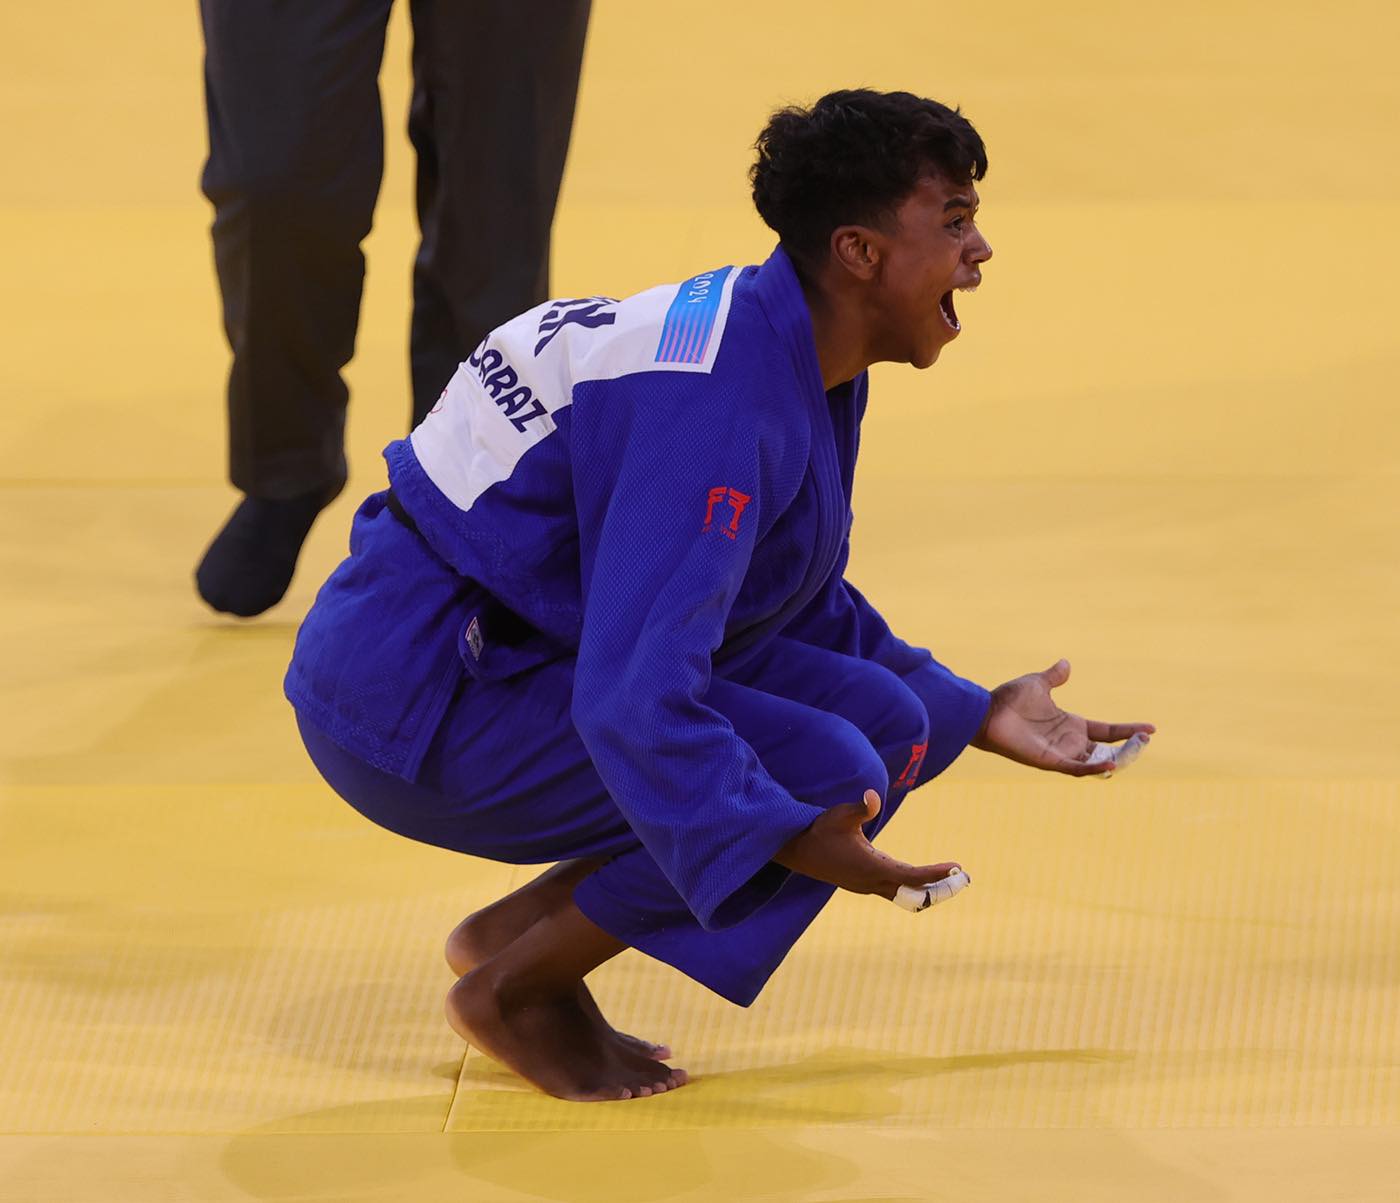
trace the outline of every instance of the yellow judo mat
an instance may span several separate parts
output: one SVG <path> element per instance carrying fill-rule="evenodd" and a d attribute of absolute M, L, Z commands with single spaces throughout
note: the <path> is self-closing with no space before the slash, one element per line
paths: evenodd
<path fill-rule="evenodd" d="M 843 86 L 903 87 L 963 106 L 990 148 L 980 223 L 996 251 L 958 339 L 934 369 L 875 368 L 857 482 L 851 575 L 901 634 L 986 685 L 1071 658 L 1063 704 L 1096 718 L 1156 721 L 1160 732 L 1138 765 L 1110 782 L 1053 778 L 972 752 L 903 807 L 885 845 L 914 861 L 961 860 L 976 883 L 954 903 L 914 918 L 877 899 L 838 896 L 751 1010 L 733 1008 L 667 968 L 628 953 L 595 975 L 601 1005 L 619 1027 L 672 1043 L 693 1084 L 660 1098 L 589 1107 L 540 1097 L 457 1039 L 442 1020 L 442 938 L 464 914 L 522 881 L 526 873 L 409 843 L 363 821 L 321 784 L 302 752 L 279 685 L 298 621 L 343 550 L 353 507 L 383 480 L 378 450 L 405 427 L 411 159 L 403 134 L 409 30 L 396 11 L 383 77 L 390 145 L 351 388 L 351 487 L 317 525 L 288 599 L 249 624 L 214 617 L 193 594 L 192 565 L 234 501 L 223 479 L 223 347 L 199 171 L 205 147 L 194 5 L 10 4 L 0 24 L 0 316 L 0 707 L 0 1200 L 386 1200 L 1183 1201 L 1400 1199 L 1400 418 L 1400 82 L 1393 65 L 1400 10 L 1388 3 L 712 3 L 704 7 L 597 0 L 556 236 L 555 292 L 616 294 L 767 254 L 771 241 L 746 199 L 748 148 L 771 107 Z"/>

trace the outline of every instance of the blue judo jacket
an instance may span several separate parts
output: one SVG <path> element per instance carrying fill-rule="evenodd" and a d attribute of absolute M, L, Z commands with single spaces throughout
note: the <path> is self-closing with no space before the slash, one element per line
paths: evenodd
<path fill-rule="evenodd" d="M 704 926 L 724 926 L 724 904 L 768 862 L 778 846 L 771 833 L 805 827 L 812 814 L 770 776 L 727 719 L 704 703 L 713 671 L 755 655 L 778 632 L 925 678 L 923 696 L 937 698 L 923 778 L 941 772 L 971 739 L 987 709 L 988 693 L 901 640 L 844 576 L 852 517 L 850 500 L 868 377 L 824 391 L 806 302 L 790 260 L 780 248 L 761 267 L 721 268 L 620 301 L 601 297 L 548 301 L 493 331 L 459 368 L 426 420 L 385 452 L 393 493 L 420 531 L 421 540 L 383 514 L 385 494 L 371 496 L 356 515 L 349 557 L 324 585 L 298 634 L 285 692 L 302 716 L 361 759 L 411 781 L 463 675 L 500 681 L 556 657 L 577 655 L 571 718 L 603 782 L 630 825 Z"/>

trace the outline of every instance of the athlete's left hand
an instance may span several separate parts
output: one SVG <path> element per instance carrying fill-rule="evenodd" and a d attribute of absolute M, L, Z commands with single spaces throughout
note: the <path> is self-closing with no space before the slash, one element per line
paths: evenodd
<path fill-rule="evenodd" d="M 1061 710 L 1051 697 L 1051 690 L 1065 683 L 1070 677 L 1069 661 L 1062 659 L 1048 669 L 1016 678 L 993 689 L 989 713 L 971 745 L 1032 767 L 1077 776 L 1103 775 L 1112 771 L 1113 763 L 1089 759 L 1098 743 L 1116 743 L 1137 735 L 1144 744 L 1156 728 L 1151 723 L 1111 723 L 1089 720 Z"/>

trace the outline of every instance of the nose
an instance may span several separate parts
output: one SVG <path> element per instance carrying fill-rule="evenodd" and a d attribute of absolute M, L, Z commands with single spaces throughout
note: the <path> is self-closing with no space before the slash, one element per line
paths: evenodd
<path fill-rule="evenodd" d="M 966 257 L 972 264 L 979 264 L 988 260 L 992 257 L 993 251 L 990 245 L 980 230 L 975 230 L 975 238 L 969 245 Z"/>

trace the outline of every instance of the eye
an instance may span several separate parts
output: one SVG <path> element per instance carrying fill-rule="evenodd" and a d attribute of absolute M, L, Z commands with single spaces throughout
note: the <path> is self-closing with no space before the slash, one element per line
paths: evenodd
<path fill-rule="evenodd" d="M 947 227 L 961 231 L 967 218 L 960 216 L 949 223 Z"/>

